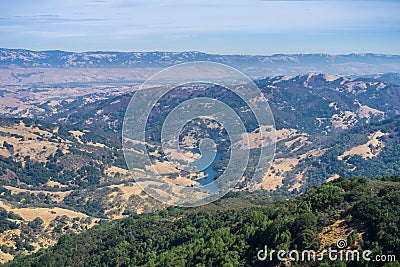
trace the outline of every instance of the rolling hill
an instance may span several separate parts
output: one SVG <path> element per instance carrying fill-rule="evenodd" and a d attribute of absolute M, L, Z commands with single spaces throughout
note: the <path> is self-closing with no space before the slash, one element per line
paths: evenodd
<path fill-rule="evenodd" d="M 179 53 L 119 53 L 107 52 L 73 53 L 58 51 L 37 52 L 33 51 L 0 49 L 0 199 L 1 235 L 0 260 L 4 262 L 54 244 L 64 234 L 71 234 L 66 240 L 100 223 L 128 217 L 135 218 L 120 222 L 130 224 L 164 223 L 175 228 L 180 218 L 189 218 L 188 225 L 196 224 L 190 219 L 197 214 L 177 209 L 166 209 L 165 205 L 148 196 L 134 181 L 126 166 L 121 145 L 121 131 L 126 108 L 138 85 L 161 66 L 196 60 L 211 60 L 240 66 L 262 78 L 284 66 L 292 76 L 274 76 L 254 80 L 267 99 L 274 114 L 277 138 L 275 158 L 271 169 L 257 185 L 260 191 L 248 195 L 249 184 L 245 177 L 238 183 L 232 195 L 204 209 L 211 209 L 217 221 L 224 220 L 218 216 L 221 210 L 231 212 L 232 216 L 228 221 L 238 218 L 238 213 L 261 208 L 259 204 L 292 198 L 302 193 L 315 191 L 314 186 L 330 181 L 343 187 L 346 182 L 338 177 L 362 176 L 368 178 L 392 176 L 400 174 L 400 87 L 396 73 L 351 76 L 309 73 L 310 69 L 327 70 L 360 64 L 368 67 L 368 71 L 388 68 L 395 71 L 399 57 L 369 54 L 339 56 L 317 55 L 278 55 L 267 57 L 209 55 L 195 52 Z M 149 122 L 147 147 L 151 153 L 152 164 L 140 166 L 133 174 L 134 178 L 143 176 L 146 168 L 156 167 L 172 182 L 198 187 L 198 178 L 206 175 L 202 173 L 195 177 L 183 172 L 169 169 L 165 153 L 158 148 L 161 122 L 172 109 L 187 99 L 206 96 L 223 101 L 240 114 L 251 137 L 259 131 L 245 105 L 227 90 L 211 86 L 206 90 L 195 87 L 179 88 L 160 100 Z M 213 137 L 223 152 L 219 161 L 213 164 L 217 174 L 227 166 L 229 148 L 223 126 L 202 118 L 191 122 L 194 130 L 182 130 L 182 145 L 196 146 L 199 136 Z M 250 264 L 253 259 L 242 258 L 249 253 L 244 243 L 238 254 L 228 254 L 243 265 Z M 167 254 L 186 247 L 177 248 L 169 244 L 158 244 L 156 248 Z M 368 188 L 386 186 L 385 182 L 372 181 L 361 184 L 364 191 Z M 253 138 L 252 160 L 256 159 L 259 139 Z M 143 250 L 144 256 L 134 256 L 137 263 L 144 264 L 149 255 Z M 91 259 L 93 264 L 104 261 L 103 247 L 97 247 L 101 259 Z M 330 222 L 337 229 L 344 218 L 340 216 Z M 249 176 L 254 169 L 254 162 L 250 162 L 244 176 Z M 105 233 L 107 227 L 117 227 L 118 222 L 90 233 Z M 183 234 L 171 243 L 189 239 L 189 234 Z M 324 222 L 325 230 L 318 228 L 318 234 L 324 234 L 330 226 Z M 32 262 L 50 256 L 44 252 L 45 257 L 36 255 Z M 141 241 L 135 245 L 152 247 L 154 243 L 144 245 Z M 55 248 L 70 245 L 61 241 Z M 347 193 L 359 194 L 349 189 L 342 188 Z M 254 232 L 246 242 L 257 238 Z M 356 229 L 346 221 L 346 228 Z M 151 188 L 161 194 L 162 188 Z M 282 203 L 276 207 L 288 208 Z M 218 255 L 218 264 L 224 260 Z M 297 75 L 304 70 L 308 74 Z M 346 204 L 355 204 L 353 199 Z M 300 201 L 301 195 L 293 203 Z"/>
<path fill-rule="evenodd" d="M 398 266 L 400 234 L 398 227 L 400 195 L 399 177 L 388 177 L 382 180 L 355 178 L 349 180 L 341 179 L 313 188 L 304 194 L 291 200 L 268 204 L 269 199 L 261 193 L 252 193 L 232 194 L 212 204 L 194 209 L 169 208 L 150 215 L 141 215 L 97 226 L 79 235 L 71 234 L 63 236 L 54 247 L 37 252 L 31 256 L 19 257 L 4 266 L 276 266 L 282 264 L 293 266 L 383 266 Z M 315 251 L 319 255 L 317 260 L 291 261 L 293 260 L 280 261 L 275 255 L 272 259 L 260 260 L 256 254 L 266 246 L 270 249 L 279 250 Z M 355 250 L 361 253 L 366 250 L 370 250 L 369 261 L 361 256 L 359 261 L 350 257 L 346 260 L 330 261 L 329 255 L 321 256 L 323 249 L 334 249 L 333 255 L 339 257 L 340 251 Z M 376 262 L 376 255 L 385 255 L 386 261 Z"/>

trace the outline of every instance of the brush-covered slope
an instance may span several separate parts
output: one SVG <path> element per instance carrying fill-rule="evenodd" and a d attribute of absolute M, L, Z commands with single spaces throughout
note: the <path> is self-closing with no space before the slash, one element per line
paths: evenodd
<path fill-rule="evenodd" d="M 194 209 L 169 208 L 158 213 L 133 217 L 97 226 L 79 235 L 64 235 L 54 247 L 40 251 L 32 256 L 18 258 L 5 266 L 274 266 L 280 262 L 276 260 L 272 262 L 260 262 L 256 256 L 258 251 L 266 245 L 271 249 L 298 250 L 310 249 L 321 251 L 331 246 L 333 250 L 338 239 L 348 240 L 347 249 L 370 250 L 375 254 L 395 255 L 399 259 L 400 231 L 398 227 L 400 215 L 400 177 L 390 177 L 381 180 L 356 178 L 342 179 L 313 188 L 306 193 L 291 200 L 268 204 L 268 198 L 263 197 L 262 193 L 243 193 L 231 194 L 216 203 Z M 311 266 L 318 264 L 322 266 L 346 266 L 346 262 L 330 262 L 292 262 L 292 265 Z M 375 266 L 373 262 L 362 262 L 348 262 L 352 266 Z"/>

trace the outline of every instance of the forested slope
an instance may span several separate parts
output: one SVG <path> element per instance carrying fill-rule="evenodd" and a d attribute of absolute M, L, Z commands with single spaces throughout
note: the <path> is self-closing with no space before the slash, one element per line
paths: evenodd
<path fill-rule="evenodd" d="M 370 250 L 375 254 L 395 255 L 399 260 L 400 232 L 400 177 L 388 177 L 380 180 L 359 178 L 341 179 L 313 188 L 306 193 L 290 200 L 271 203 L 261 192 L 249 193 L 233 193 L 213 204 L 193 209 L 169 208 L 156 213 L 131 217 L 97 226 L 79 235 L 70 234 L 62 237 L 54 247 L 42 250 L 31 256 L 18 258 L 4 266 L 275 266 L 281 263 L 277 260 L 262 262 L 257 259 L 257 252 L 266 245 L 271 249 L 296 250 L 312 249 L 318 251 L 335 246 L 337 238 L 347 240 L 348 245 L 347 249 Z M 330 262 L 326 260 L 321 262 L 291 262 L 292 266 L 381 266 L 372 261 Z M 399 266 L 392 261 L 385 266 Z"/>

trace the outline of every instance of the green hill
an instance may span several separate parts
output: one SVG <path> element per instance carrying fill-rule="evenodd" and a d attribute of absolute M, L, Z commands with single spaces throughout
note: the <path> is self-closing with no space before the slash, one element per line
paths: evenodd
<path fill-rule="evenodd" d="M 371 250 L 374 255 L 394 255 L 399 260 L 400 234 L 400 176 L 377 180 L 360 178 L 341 179 L 313 188 L 302 195 L 290 200 L 271 203 L 261 192 L 249 193 L 232 193 L 214 204 L 192 209 L 169 208 L 156 213 L 137 216 L 99 225 L 79 235 L 72 234 L 63 236 L 56 245 L 48 249 L 44 249 L 30 256 L 18 257 L 4 266 L 275 266 L 283 263 L 275 259 L 266 262 L 257 259 L 257 252 L 266 245 L 271 249 L 300 250 L 312 249 L 318 251 L 335 246 L 337 239 L 343 239 L 348 242 L 346 248 L 360 251 Z M 326 258 L 323 262 L 291 262 L 292 266 L 383 266 L 373 261 L 348 262 L 340 261 L 331 262 Z M 391 262 L 384 266 L 399 266 L 399 262 L 395 263 Z"/>

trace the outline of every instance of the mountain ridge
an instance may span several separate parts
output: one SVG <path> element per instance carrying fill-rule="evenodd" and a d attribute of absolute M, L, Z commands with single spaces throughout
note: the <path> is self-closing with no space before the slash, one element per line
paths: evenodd
<path fill-rule="evenodd" d="M 23 49 L 16 49 L 0 48 L 0 68 L 103 68 L 107 67 L 122 68 L 166 67 L 181 63 L 197 61 L 211 61 L 230 65 L 241 70 L 249 75 L 258 76 L 263 76 L 284 74 L 305 73 L 312 71 L 324 73 L 341 74 L 367 74 L 400 71 L 400 55 L 380 54 L 369 53 L 332 55 L 328 54 L 285 54 L 263 55 L 233 55 L 210 54 L 198 51 L 172 52 L 153 51 L 149 52 L 122 52 L 104 51 L 70 52 L 59 50 L 36 51 Z"/>

